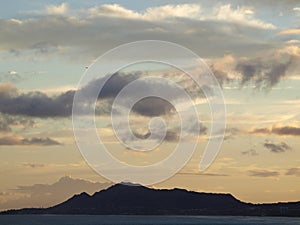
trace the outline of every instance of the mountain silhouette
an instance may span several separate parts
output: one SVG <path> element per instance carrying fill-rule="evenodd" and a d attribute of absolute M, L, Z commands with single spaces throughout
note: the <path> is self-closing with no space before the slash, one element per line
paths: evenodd
<path fill-rule="evenodd" d="M 262 204 L 254 204 L 241 202 L 230 194 L 219 194 L 194 192 L 176 188 L 171 190 L 163 189 L 153 189 L 138 185 L 133 185 L 115 184 L 107 189 L 94 193 L 96 194 L 90 195 L 84 192 L 71 198 L 66 201 L 52 207 L 46 208 L 31 208 L 16 210 L 10 210 L 2 212 L 1 214 L 80 214 L 137 215 L 221 215 L 278 216 L 300 216 L 300 202 L 288 203 Z"/>

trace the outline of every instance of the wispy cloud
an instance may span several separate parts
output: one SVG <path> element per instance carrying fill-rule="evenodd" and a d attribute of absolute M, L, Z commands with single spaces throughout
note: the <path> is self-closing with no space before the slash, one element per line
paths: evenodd
<path fill-rule="evenodd" d="M 182 175 L 186 175 L 197 176 L 201 176 L 216 177 L 226 177 L 230 175 L 219 173 L 201 173 L 197 172 L 199 173 L 195 172 L 196 173 L 188 172 L 180 172 L 177 174 Z"/>
<path fill-rule="evenodd" d="M 288 169 L 286 173 L 284 174 L 287 175 L 292 175 L 300 177 L 300 168 L 294 167 L 296 168 L 292 168 Z"/>
<path fill-rule="evenodd" d="M 18 136 L 7 136 L 3 137 L 0 137 L 0 145 L 19 145 L 24 146 L 29 145 L 46 146 L 61 145 L 61 143 L 55 140 L 48 137 L 42 138 L 38 137 L 30 138 L 25 138 Z"/>
<path fill-rule="evenodd" d="M 248 171 L 249 175 L 255 177 L 263 177 L 261 178 L 268 177 L 277 177 L 281 174 L 280 173 L 276 171 L 264 170 L 252 170 Z"/>
<path fill-rule="evenodd" d="M 13 129 L 16 130 L 16 129 L 21 130 L 25 130 L 25 129 L 33 127 L 35 122 L 30 118 L 22 116 L 13 116 L 6 114 L 0 113 L 0 133 L 8 133 L 12 131 Z"/>
<path fill-rule="evenodd" d="M 289 35 L 300 34 L 300 29 L 289 29 L 287 30 L 283 30 L 277 33 L 277 35 Z"/>
<path fill-rule="evenodd" d="M 257 151 L 255 149 L 251 149 L 249 150 L 240 152 L 242 153 L 242 155 L 256 156 L 259 155 Z"/>
<path fill-rule="evenodd" d="M 22 166 L 27 167 L 34 168 L 32 169 L 44 167 L 45 165 L 46 164 L 34 163 L 23 163 Z"/>

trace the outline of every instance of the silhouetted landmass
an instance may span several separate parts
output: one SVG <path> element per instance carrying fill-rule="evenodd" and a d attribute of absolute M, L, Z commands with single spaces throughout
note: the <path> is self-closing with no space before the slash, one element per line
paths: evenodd
<path fill-rule="evenodd" d="M 132 186 L 117 184 L 109 188 L 98 192 L 92 195 L 86 193 L 82 193 L 74 196 L 68 200 L 55 206 L 47 208 L 30 208 L 15 210 L 10 210 L 2 212 L 1 214 L 78 214 L 137 215 L 226 215 L 249 216 L 300 216 L 300 202 L 286 203 L 262 204 L 254 204 L 241 202 L 235 198 L 230 194 L 221 194 L 201 193 L 189 191 L 182 189 L 163 190 L 153 189 L 138 185 Z"/>

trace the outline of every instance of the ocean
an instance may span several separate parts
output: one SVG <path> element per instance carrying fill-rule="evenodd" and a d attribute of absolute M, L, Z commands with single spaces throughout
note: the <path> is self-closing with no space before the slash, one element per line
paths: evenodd
<path fill-rule="evenodd" d="M 124 216 L 114 215 L 110 216 L 94 215 L 23 215 L 0 215 L 0 225 L 178 225 L 242 225 L 300 225 L 300 218 L 272 217 L 234 217 L 212 216 Z"/>

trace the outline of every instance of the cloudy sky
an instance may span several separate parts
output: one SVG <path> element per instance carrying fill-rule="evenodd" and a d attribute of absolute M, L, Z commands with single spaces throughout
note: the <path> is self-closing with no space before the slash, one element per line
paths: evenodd
<path fill-rule="evenodd" d="M 169 119 L 170 126 L 163 144 L 149 156 L 142 153 L 133 152 L 118 143 L 108 123 L 110 102 L 123 87 L 140 76 L 147 74 L 178 79 L 192 96 L 200 112 L 202 132 L 199 136 L 197 150 L 189 163 L 175 176 L 154 186 L 168 188 L 179 187 L 197 191 L 231 193 L 241 200 L 251 202 L 300 201 L 300 93 L 300 2 L 296 0 L 275 1 L 271 0 L 249 1 L 166 1 L 66 1 L 51 0 L 37 1 L 11 0 L 0 7 L 0 171 L 0 209 L 34 206 L 47 206 L 61 201 L 80 191 L 93 192 L 109 185 L 109 181 L 95 173 L 85 162 L 76 146 L 72 128 L 71 117 L 73 96 L 81 76 L 95 59 L 110 49 L 129 42 L 143 40 L 160 40 L 173 42 L 188 48 L 203 58 L 218 79 L 224 94 L 227 111 L 227 125 L 225 137 L 220 153 L 213 164 L 204 173 L 198 172 L 198 164 L 208 139 L 210 114 L 202 93 L 175 68 L 148 63 L 133 66 L 115 74 L 101 94 L 103 100 L 97 107 L 97 122 L 99 134 L 105 137 L 106 143 L 113 155 L 130 163 L 149 164 L 167 156 L 178 139 L 178 129 L 172 107 L 167 102 L 156 99 L 148 99 L 133 107 L 133 119 L 135 123 L 135 135 L 143 140 L 149 135 L 145 129 L 138 129 L 153 116 L 162 116 Z M 53 201 L 40 201 L 44 196 L 56 196 Z M 98 80 L 86 88 L 96 88 Z M 194 122 L 190 122 L 190 131 L 192 134 Z M 164 88 L 163 84 L 156 84 L 156 88 Z"/>

